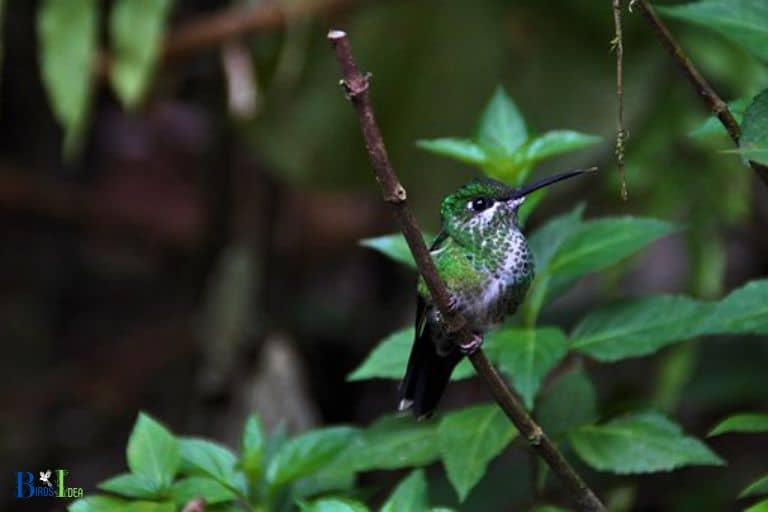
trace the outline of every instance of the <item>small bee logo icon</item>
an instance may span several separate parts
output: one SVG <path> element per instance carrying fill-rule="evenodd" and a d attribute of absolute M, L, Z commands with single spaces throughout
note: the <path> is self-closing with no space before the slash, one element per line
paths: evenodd
<path fill-rule="evenodd" d="M 44 483 L 49 487 L 53 487 L 53 485 L 50 481 L 50 478 L 52 474 L 51 470 L 48 470 L 44 472 L 39 472 L 39 480 Z"/>

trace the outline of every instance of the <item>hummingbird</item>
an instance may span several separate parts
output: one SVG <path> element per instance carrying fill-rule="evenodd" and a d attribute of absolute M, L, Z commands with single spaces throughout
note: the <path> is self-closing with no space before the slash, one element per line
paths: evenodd
<path fill-rule="evenodd" d="M 576 170 L 547 177 L 515 189 L 499 181 L 485 178 L 469 182 L 443 200 L 441 206 L 441 230 L 429 249 L 437 270 L 447 287 L 451 298 L 449 307 L 464 317 L 472 334 L 471 340 L 463 344 L 459 343 L 457 333 L 449 331 L 430 295 L 423 278 L 418 281 L 414 340 L 405 375 L 399 387 L 399 412 L 411 409 L 416 418 L 423 419 L 432 415 L 444 392 L 454 368 L 466 355 L 470 355 L 481 346 L 485 332 L 516 311 L 523 300 L 534 277 L 533 257 L 518 221 L 518 211 L 529 193 L 558 182 L 595 170 Z"/>

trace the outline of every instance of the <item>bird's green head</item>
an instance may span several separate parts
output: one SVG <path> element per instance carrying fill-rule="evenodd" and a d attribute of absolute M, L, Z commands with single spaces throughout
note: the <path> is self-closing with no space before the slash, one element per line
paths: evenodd
<path fill-rule="evenodd" d="M 475 180 L 463 186 L 442 201 L 441 214 L 443 229 L 453 238 L 462 243 L 469 243 L 482 240 L 486 236 L 494 235 L 500 231 L 517 230 L 517 211 L 524 201 L 527 194 L 552 184 L 597 169 L 593 168 L 585 170 L 577 170 L 544 178 L 518 188 L 512 188 L 496 180 L 486 178 Z"/>

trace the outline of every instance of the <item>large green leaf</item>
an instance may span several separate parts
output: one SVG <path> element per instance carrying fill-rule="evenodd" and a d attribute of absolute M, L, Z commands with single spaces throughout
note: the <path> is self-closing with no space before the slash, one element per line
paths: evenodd
<path fill-rule="evenodd" d="M 768 88 L 756 96 L 752 102 L 746 110 L 743 120 L 741 137 L 739 141 L 739 146 L 742 153 L 742 160 L 747 164 L 751 160 L 768 165 Z M 768 27 L 766 27 L 766 33 L 765 46 L 768 46 Z"/>
<path fill-rule="evenodd" d="M 498 332 L 495 336 L 502 348 L 499 358 L 499 364 L 501 369 L 510 376 L 515 388 L 521 396 L 526 407 L 532 409 L 535 396 L 539 389 L 542 380 L 546 375 L 566 354 L 568 342 L 566 337 L 560 329 L 551 327 L 534 329 L 509 328 Z"/>
<path fill-rule="evenodd" d="M 407 243 L 402 234 L 396 232 L 395 234 L 387 235 L 360 240 L 360 245 L 376 250 L 396 261 L 404 264 L 412 268 L 416 267 L 411 253 Z M 428 246 L 434 237 L 432 235 L 424 234 L 425 242 Z"/>
<path fill-rule="evenodd" d="M 732 292 L 715 306 L 710 315 L 700 328 L 702 332 L 709 334 L 768 334 L 768 279 L 748 282 L 745 286 Z"/>
<path fill-rule="evenodd" d="M 529 245 L 532 252 L 537 269 L 540 271 L 547 268 L 551 259 L 557 252 L 564 241 L 578 230 L 582 222 L 583 214 L 585 207 L 583 203 L 580 203 L 569 212 L 552 219 L 531 234 L 528 240 Z"/>
<path fill-rule="evenodd" d="M 229 486 L 233 486 L 236 480 L 235 473 L 235 467 L 237 459 L 234 453 L 222 445 L 204 439 L 187 437 L 180 439 L 180 444 L 182 463 L 182 471 L 187 474 L 207 476 Z"/>
<path fill-rule="evenodd" d="M 263 472 L 264 460 L 264 455 L 266 440 L 262 424 L 259 418 L 256 414 L 251 414 L 248 418 L 246 422 L 242 437 L 241 446 L 241 457 L 240 466 L 250 482 L 254 485 L 260 481 Z"/>
<path fill-rule="evenodd" d="M 377 345 L 360 366 L 347 376 L 347 380 L 356 381 L 376 378 L 395 379 L 403 379 L 414 338 L 414 330 L 411 326 L 396 331 L 388 336 Z M 487 334 L 483 347 L 489 359 L 493 362 L 497 362 L 502 348 L 501 341 L 498 337 L 499 331 L 493 331 Z M 451 376 L 451 380 L 459 380 L 473 376 L 475 372 L 469 360 L 465 358 L 457 366 Z"/>
<path fill-rule="evenodd" d="M 124 473 L 115 476 L 98 484 L 99 489 L 130 498 L 143 498 L 150 499 L 155 498 L 159 495 L 159 490 L 155 484 L 142 476 L 131 473 Z"/>
<path fill-rule="evenodd" d="M 76 500 L 67 506 L 68 512 L 121 512 L 125 509 L 127 502 L 121 499 L 99 495 L 94 495 Z"/>
<path fill-rule="evenodd" d="M 571 334 L 571 347 L 596 359 L 607 362 L 650 354 L 674 342 L 694 337 L 700 324 L 711 311 L 711 306 L 682 296 L 666 296 L 662 295 L 638 299 L 599 309 L 590 313 L 578 323 Z"/>
<path fill-rule="evenodd" d="M 570 212 L 554 218 L 535 231 L 529 238 L 529 245 L 533 254 L 536 271 L 536 275 L 529 291 L 527 298 L 522 307 L 522 314 L 525 325 L 531 327 L 536 324 L 536 320 L 549 290 L 551 275 L 547 270 L 551 258 L 556 254 L 563 242 L 581 227 L 584 206 L 581 202 Z"/>
<path fill-rule="evenodd" d="M 473 165 L 481 166 L 485 163 L 486 157 L 485 152 L 482 147 L 471 140 L 459 138 L 439 138 L 433 139 L 420 140 L 416 143 L 418 147 L 430 152 L 447 157 Z"/>
<path fill-rule="evenodd" d="M 540 399 L 536 409 L 539 421 L 544 431 L 552 438 L 556 438 L 577 427 L 596 421 L 597 417 L 597 410 L 596 393 L 593 385 L 583 368 L 580 364 L 558 379 L 554 383 Z"/>
<path fill-rule="evenodd" d="M 223 484 L 211 478 L 199 476 L 194 476 L 175 481 L 171 489 L 171 495 L 176 503 L 181 506 L 193 499 L 198 498 L 203 498 L 207 505 L 211 505 L 236 500 L 237 496 L 234 492 Z"/>
<path fill-rule="evenodd" d="M 663 14 L 697 24 L 703 27 L 714 30 L 743 47 L 759 58 L 768 61 L 768 4 L 762 0 L 701 0 L 681 5 L 658 7 L 659 11 Z"/>
<path fill-rule="evenodd" d="M 762 477 L 749 484 L 739 495 L 740 498 L 752 496 L 763 495 L 768 494 L 768 473 Z"/>
<path fill-rule="evenodd" d="M 726 433 L 740 432 L 745 433 L 768 432 L 768 414 L 764 413 L 741 413 L 730 416 L 716 425 L 707 436 L 714 436 Z"/>
<path fill-rule="evenodd" d="M 168 489 L 179 467 L 180 461 L 179 443 L 170 431 L 148 415 L 142 412 L 138 417 L 128 441 L 127 450 L 127 463 L 132 473 L 141 477 L 159 491 Z"/>
<path fill-rule="evenodd" d="M 354 469 L 349 468 L 344 461 L 337 458 L 328 465 L 294 482 L 291 487 L 291 494 L 296 498 L 311 497 L 326 494 L 330 492 L 347 492 L 354 488 L 356 476 Z"/>
<path fill-rule="evenodd" d="M 526 141 L 528 134 L 525 122 L 517 106 L 503 88 L 498 86 L 481 116 L 477 132 L 477 142 L 489 153 L 494 156 L 509 157 Z"/>
<path fill-rule="evenodd" d="M 745 512 L 768 512 L 768 499 L 757 502 L 748 508 L 743 511 Z"/>
<path fill-rule="evenodd" d="M 667 471 L 688 465 L 723 465 L 724 461 L 699 440 L 684 435 L 679 426 L 658 413 L 641 413 L 622 417 L 600 425 L 585 425 L 570 432 L 568 437 L 576 453 L 586 462 L 597 470 L 623 474 Z"/>
<path fill-rule="evenodd" d="M 411 472 L 409 476 L 402 480 L 395 489 L 381 508 L 379 512 L 395 512 L 404 511 L 423 512 L 429 509 L 428 505 L 427 484 L 423 470 L 418 469 Z"/>
<path fill-rule="evenodd" d="M 404 375 L 408 359 L 414 339 L 414 329 L 410 327 L 396 331 L 385 338 L 368 356 L 363 363 L 347 376 L 347 380 L 354 381 L 376 378 L 401 379 Z"/>
<path fill-rule="evenodd" d="M 440 422 L 438 429 L 439 446 L 448 477 L 462 502 L 485 473 L 487 464 L 503 450 L 515 436 L 517 432 L 503 412 L 496 404 L 490 404 L 470 407 L 456 412 L 447 414 Z"/>
<path fill-rule="evenodd" d="M 525 156 L 530 163 L 535 163 L 565 153 L 585 148 L 601 142 L 602 138 L 598 136 L 586 134 L 580 132 L 568 130 L 557 130 L 547 132 L 539 136 L 534 138 L 527 144 Z"/>
<path fill-rule="evenodd" d="M 173 0 L 155 0 L 147 2 L 138 2 L 134 0 L 117 0 L 113 5 L 109 20 L 110 36 L 113 58 L 110 69 L 110 79 L 116 93 L 126 108 L 135 108 L 144 97 L 156 66 L 166 21 Z"/>
<path fill-rule="evenodd" d="M 343 497 L 326 497 L 310 502 L 298 502 L 300 512 L 368 512 L 369 510 L 364 504 L 358 501 Z"/>
<path fill-rule="evenodd" d="M 563 242 L 557 252 L 552 258 L 546 271 L 551 275 L 554 283 L 551 287 L 556 291 L 574 280 L 587 274 L 601 270 L 631 255 L 661 237 L 676 231 L 679 227 L 653 218 L 626 217 L 606 218 L 585 222 Z"/>
<path fill-rule="evenodd" d="M 440 454 L 437 436 L 437 425 L 433 422 L 418 422 L 410 417 L 386 417 L 379 420 L 365 430 L 351 442 L 339 459 L 347 462 L 348 466 L 356 471 L 365 471 L 377 469 L 395 469 L 414 466 L 424 466 L 433 462 L 438 459 Z"/>
<path fill-rule="evenodd" d="M 79 148 L 88 118 L 93 78 L 92 67 L 96 53 L 98 24 L 98 3 L 94 0 L 44 0 L 41 5 L 37 20 L 39 57 L 42 81 L 47 93 L 54 116 L 64 130 L 64 154 L 70 156 Z"/>
<path fill-rule="evenodd" d="M 176 507 L 173 502 L 135 501 L 126 501 L 104 496 L 90 496 L 71 503 L 68 507 L 68 512 L 174 512 Z"/>
<path fill-rule="evenodd" d="M 350 427 L 340 426 L 311 431 L 300 435 L 286 442 L 271 461 L 267 469 L 266 477 L 271 486 L 275 487 L 313 473 L 329 463 L 334 459 L 350 444 L 358 437 L 358 430 Z"/>

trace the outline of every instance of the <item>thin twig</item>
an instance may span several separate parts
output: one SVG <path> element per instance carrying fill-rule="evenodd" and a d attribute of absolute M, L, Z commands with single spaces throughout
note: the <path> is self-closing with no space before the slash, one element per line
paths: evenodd
<path fill-rule="evenodd" d="M 729 109 L 727 103 L 723 101 L 712 87 L 700 73 L 675 39 L 667 27 L 661 20 L 646 0 L 632 0 L 629 8 L 638 7 L 641 13 L 654 29 L 663 46 L 674 60 L 697 92 L 726 129 L 733 142 L 738 146 L 741 134 L 740 126 Z M 751 160 L 750 165 L 762 182 L 768 187 L 768 166 L 759 163 Z"/>
<path fill-rule="evenodd" d="M 346 32 L 333 30 L 328 33 L 328 38 L 333 46 L 344 77 L 341 84 L 357 112 L 363 136 L 376 177 L 381 187 L 384 200 L 390 204 L 420 272 L 439 311 L 452 330 L 456 331 L 460 343 L 468 342 L 472 334 L 465 328 L 466 320 L 450 308 L 449 292 L 436 270 L 419 228 L 406 203 L 406 192 L 400 183 L 389 161 L 380 131 L 375 119 L 369 95 L 369 76 L 360 72 L 353 58 Z M 554 473 L 559 476 L 582 511 L 606 511 L 605 507 L 540 428 L 530 417 L 521 403 L 486 358 L 481 348 L 469 357 L 478 374 L 482 377 L 497 402 L 530 445 L 548 464 Z"/>
<path fill-rule="evenodd" d="M 612 0 L 613 4 L 613 14 L 615 29 L 615 37 L 612 43 L 612 47 L 616 55 L 616 77 L 617 115 L 617 134 L 615 150 L 620 177 L 621 185 L 621 197 L 625 202 L 628 198 L 626 178 L 625 159 L 625 145 L 627 134 L 625 129 L 624 118 L 623 79 L 623 40 L 621 16 L 621 0 Z"/>

